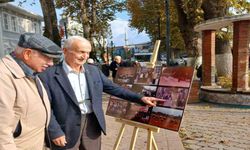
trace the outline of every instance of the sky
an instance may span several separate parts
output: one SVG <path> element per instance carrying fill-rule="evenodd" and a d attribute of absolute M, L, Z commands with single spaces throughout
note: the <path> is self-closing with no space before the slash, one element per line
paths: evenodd
<path fill-rule="evenodd" d="M 109 42 L 113 41 L 115 46 L 121 46 L 125 45 L 125 32 L 127 36 L 127 44 L 137 44 L 147 42 L 151 41 L 150 40 L 148 36 L 145 32 L 138 34 L 138 30 L 130 28 L 129 25 L 129 16 L 127 12 L 125 11 L 121 12 L 123 13 L 116 13 L 116 18 L 115 20 L 110 22 L 111 26 L 112 34 L 112 39 L 108 39 L 108 43 L 111 43 Z M 36 1 L 36 4 L 32 5 L 30 4 L 35 0 L 27 0 L 27 2 L 23 4 L 22 5 L 21 7 L 36 14 L 43 16 L 39 1 Z M 59 15 L 63 12 L 62 11 L 61 9 L 58 9 L 56 10 L 57 14 L 57 18 L 58 20 L 62 17 Z M 15 2 L 11 2 L 11 4 L 18 5 L 18 0 L 15 0 Z"/>

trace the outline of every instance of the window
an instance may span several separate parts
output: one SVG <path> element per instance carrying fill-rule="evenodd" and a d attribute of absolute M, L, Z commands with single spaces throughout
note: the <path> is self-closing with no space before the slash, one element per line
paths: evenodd
<path fill-rule="evenodd" d="M 6 30 L 10 30 L 9 16 L 9 15 L 5 13 L 3 14 L 4 20 L 4 29 Z"/>
<path fill-rule="evenodd" d="M 11 16 L 11 19 L 12 31 L 17 32 L 18 32 L 17 21 L 17 17 L 13 16 Z"/>
<path fill-rule="evenodd" d="M 18 21 L 19 22 L 18 25 L 19 29 L 18 29 L 20 33 L 26 32 L 25 31 L 25 23 L 23 18 L 19 18 Z"/>
<path fill-rule="evenodd" d="M 39 33 L 38 23 L 37 22 L 33 22 L 32 27 L 32 32 Z"/>
<path fill-rule="evenodd" d="M 32 21 L 28 19 L 26 21 L 27 25 L 26 23 L 26 28 L 28 32 L 33 32 L 32 29 L 33 31 L 32 25 Z"/>

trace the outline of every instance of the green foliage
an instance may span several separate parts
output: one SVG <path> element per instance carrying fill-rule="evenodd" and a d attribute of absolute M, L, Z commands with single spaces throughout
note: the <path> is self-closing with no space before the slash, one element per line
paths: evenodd
<path fill-rule="evenodd" d="M 222 77 L 218 77 L 218 81 L 217 84 L 223 88 L 231 88 L 232 86 L 232 78 L 230 77 L 224 76 L 220 76 Z"/>
<path fill-rule="evenodd" d="M 201 7 L 202 3 L 202 1 L 200 0 L 186 0 L 184 1 L 183 2 L 183 9 L 187 17 L 187 18 L 185 19 L 190 20 L 190 21 L 192 25 L 195 25 L 199 23 L 204 20 L 203 15 L 204 12 L 203 11 Z"/>
<path fill-rule="evenodd" d="M 112 0 L 104 0 L 106 1 L 100 0 L 69 0 L 71 1 L 65 0 L 56 0 L 56 4 L 57 8 L 63 8 L 64 10 L 64 15 L 68 16 L 72 18 L 78 22 L 82 24 L 83 28 L 84 35 L 87 39 L 92 40 L 91 38 L 95 36 L 97 37 L 95 37 L 100 45 L 101 41 L 100 37 L 107 38 L 110 34 L 110 26 L 109 22 L 115 19 L 115 14 L 117 11 L 121 11 L 124 9 L 125 5 L 124 1 Z"/>
<path fill-rule="evenodd" d="M 165 48 L 165 43 L 164 45 L 166 38 L 166 16 L 165 1 L 161 0 L 127 0 L 127 10 L 130 16 L 131 16 L 130 23 L 130 27 L 138 29 L 139 32 L 145 31 L 150 37 L 153 42 L 157 39 L 161 39 L 162 41 L 161 47 L 160 50 L 164 50 Z M 171 47 L 177 49 L 184 49 L 184 43 L 182 38 L 180 34 L 180 31 L 177 24 L 178 24 L 177 15 L 175 8 L 172 3 L 174 2 L 170 1 L 170 24 L 170 28 L 171 40 L 170 38 Z"/>
<path fill-rule="evenodd" d="M 230 0 L 230 2 L 232 9 L 233 13 L 232 11 L 233 14 L 238 14 L 249 13 L 250 11 L 250 4 L 249 0 Z"/>
<path fill-rule="evenodd" d="M 231 88 L 232 86 L 232 77 L 230 76 L 221 76 L 217 78 L 219 79 L 218 80 L 217 84 L 223 88 Z M 248 76 L 249 78 L 250 79 L 250 73 L 249 71 Z M 248 79 L 248 85 L 250 85 L 250 80 L 249 81 Z"/>

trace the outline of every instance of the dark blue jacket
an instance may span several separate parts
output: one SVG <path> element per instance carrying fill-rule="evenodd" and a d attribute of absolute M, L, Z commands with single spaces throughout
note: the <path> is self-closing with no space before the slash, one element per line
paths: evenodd
<path fill-rule="evenodd" d="M 44 72 L 39 75 L 40 78 L 43 82 L 47 91 L 49 98 L 51 102 L 52 114 L 49 126 L 49 136 L 51 140 L 58 137 L 64 135 L 66 136 L 67 144 L 65 148 L 69 148 L 73 147 L 76 143 L 80 135 L 81 117 L 81 112 L 79 107 L 78 102 L 76 97 L 61 63 L 49 68 Z M 105 122 L 104 113 L 102 109 L 102 92 L 103 92 L 125 99 L 139 103 L 141 103 L 141 96 L 119 86 L 115 84 L 104 75 L 99 68 L 94 65 L 85 64 L 84 66 L 86 79 L 88 86 L 90 98 L 92 102 L 93 111 L 98 121 L 100 129 L 106 135 L 106 127 Z"/>

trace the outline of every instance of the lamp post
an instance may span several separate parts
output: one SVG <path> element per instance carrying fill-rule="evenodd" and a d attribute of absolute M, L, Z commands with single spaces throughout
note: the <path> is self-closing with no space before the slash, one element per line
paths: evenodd
<path fill-rule="evenodd" d="M 170 24 L 169 9 L 169 0 L 165 0 L 166 18 L 166 41 L 167 57 L 167 64 L 169 67 L 170 63 L 171 54 L 170 41 Z"/>
<path fill-rule="evenodd" d="M 158 39 L 161 40 L 161 18 L 160 13 L 159 11 L 159 15 L 157 19 L 158 29 Z"/>

